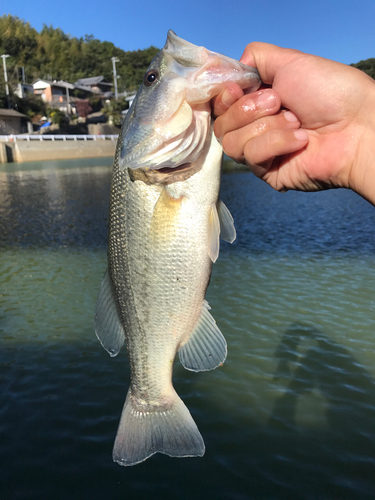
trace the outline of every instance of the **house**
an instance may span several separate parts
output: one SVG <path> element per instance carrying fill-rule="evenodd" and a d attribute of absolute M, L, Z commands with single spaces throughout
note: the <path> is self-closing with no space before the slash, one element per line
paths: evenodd
<path fill-rule="evenodd" d="M 73 93 L 75 86 L 67 82 L 61 81 L 52 81 L 41 79 L 39 79 L 32 84 L 35 94 L 39 96 L 50 106 L 54 108 L 58 108 L 62 111 L 69 114 L 72 112 L 72 106 L 74 106 L 75 100 Z"/>
<path fill-rule="evenodd" d="M 129 108 L 130 108 L 136 96 L 135 92 L 134 94 L 128 95 L 130 96 L 125 97 L 126 100 L 129 104 Z"/>
<path fill-rule="evenodd" d="M 24 98 L 29 94 L 34 94 L 34 90 L 33 86 L 28 84 L 22 83 L 18 83 L 16 88 L 14 90 L 14 94 L 18 96 L 20 98 Z"/>
<path fill-rule="evenodd" d="M 0 135 L 8 135 L 12 134 L 15 135 L 25 133 L 32 133 L 33 129 L 28 116 L 21 113 L 12 109 L 0 109 Z"/>
<path fill-rule="evenodd" d="M 74 85 L 77 86 L 81 86 L 90 87 L 95 94 L 104 95 L 109 93 L 112 94 L 111 90 L 113 85 L 112 83 L 106 82 L 103 76 L 99 76 L 95 77 L 83 78 L 76 81 Z"/>

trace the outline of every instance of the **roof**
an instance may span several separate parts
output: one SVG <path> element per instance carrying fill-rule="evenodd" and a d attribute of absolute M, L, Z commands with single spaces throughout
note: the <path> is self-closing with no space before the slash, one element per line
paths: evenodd
<path fill-rule="evenodd" d="M 0 116 L 10 117 L 27 118 L 28 118 L 27 116 L 19 112 L 12 109 L 0 109 Z"/>
<path fill-rule="evenodd" d="M 39 84 L 46 84 L 46 86 L 54 86 L 66 88 L 73 90 L 75 88 L 74 85 L 73 85 L 68 82 L 62 81 L 51 81 L 44 79 L 37 79 L 32 85 L 35 89 L 39 89 L 43 88 L 43 86 Z"/>
<path fill-rule="evenodd" d="M 93 93 L 93 89 L 90 87 L 86 85 L 80 85 L 74 84 L 74 88 L 80 90 L 82 90 L 88 92 Z"/>
<path fill-rule="evenodd" d="M 104 77 L 102 76 L 96 76 L 98 77 L 94 77 L 84 78 L 80 79 L 75 82 L 75 85 L 83 85 L 87 86 L 100 84 L 105 85 L 112 86 L 112 83 L 111 83 L 104 81 Z"/>

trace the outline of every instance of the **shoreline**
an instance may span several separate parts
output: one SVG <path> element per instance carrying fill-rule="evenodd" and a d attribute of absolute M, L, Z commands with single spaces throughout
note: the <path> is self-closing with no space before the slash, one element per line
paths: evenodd
<path fill-rule="evenodd" d="M 66 141 L 62 140 L 56 141 L 32 141 L 20 140 L 12 142 L 0 142 L 0 164 L 9 163 L 20 163 L 34 161 L 56 160 L 69 159 L 103 157 L 114 157 L 117 140 L 71 140 Z"/>

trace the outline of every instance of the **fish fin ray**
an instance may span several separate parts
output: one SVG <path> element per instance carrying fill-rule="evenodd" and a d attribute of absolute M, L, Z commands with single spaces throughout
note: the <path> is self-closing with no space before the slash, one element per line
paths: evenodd
<path fill-rule="evenodd" d="M 109 273 L 107 269 L 102 280 L 98 296 L 95 307 L 95 332 L 102 345 L 112 357 L 117 355 L 125 341 L 125 337 L 124 330 L 119 317 L 115 301 L 113 294 L 113 290 Z"/>
<path fill-rule="evenodd" d="M 218 215 L 220 222 L 220 238 L 225 241 L 232 243 L 236 238 L 236 231 L 233 218 L 229 210 L 223 202 L 219 199 L 218 208 Z"/>
<path fill-rule="evenodd" d="M 208 254 L 211 259 L 213 263 L 215 263 L 219 255 L 220 241 L 219 243 L 220 231 L 220 223 L 216 205 L 214 202 L 211 207 L 210 213 L 209 228 L 209 241 Z"/>
<path fill-rule="evenodd" d="M 172 404 L 168 404 L 164 409 L 143 411 L 139 411 L 134 405 L 130 389 L 124 405 L 113 449 L 113 460 L 121 465 L 128 466 L 135 465 L 144 461 L 155 453 L 162 453 L 174 457 L 184 457 L 203 456 L 205 449 L 204 441 L 189 411 L 174 390 L 172 397 Z"/>
<path fill-rule="evenodd" d="M 200 317 L 189 339 L 179 350 L 179 358 L 181 363 L 187 370 L 194 371 L 206 371 L 214 369 L 224 363 L 227 355 L 227 345 L 224 337 L 211 314 L 209 312 L 210 307 L 207 301 L 204 300 Z"/>

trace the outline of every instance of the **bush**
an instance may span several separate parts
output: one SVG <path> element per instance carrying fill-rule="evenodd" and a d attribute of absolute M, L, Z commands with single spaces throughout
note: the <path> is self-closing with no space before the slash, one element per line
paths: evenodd
<path fill-rule="evenodd" d="M 49 116 L 53 124 L 58 124 L 61 129 L 69 123 L 69 118 L 59 109 L 53 109 L 49 111 Z"/>
<path fill-rule="evenodd" d="M 40 97 L 33 94 L 27 94 L 24 98 L 20 98 L 14 95 L 15 104 L 18 111 L 30 117 L 31 118 L 36 115 L 46 115 L 46 106 L 44 102 Z"/>
<path fill-rule="evenodd" d="M 78 113 L 80 117 L 86 118 L 92 111 L 92 107 L 90 105 L 89 101 L 86 99 L 76 100 L 76 105 L 77 113 Z"/>
<path fill-rule="evenodd" d="M 92 112 L 100 112 L 103 106 L 103 102 L 101 98 L 99 97 L 91 96 L 89 99 L 89 105 L 91 106 L 92 110 Z"/>
<path fill-rule="evenodd" d="M 122 123 L 122 118 L 121 111 L 128 109 L 129 106 L 128 101 L 126 101 L 125 98 L 118 100 L 111 100 L 109 104 L 105 106 L 104 113 L 108 118 L 112 120 L 113 124 L 118 127 L 120 127 Z"/>

